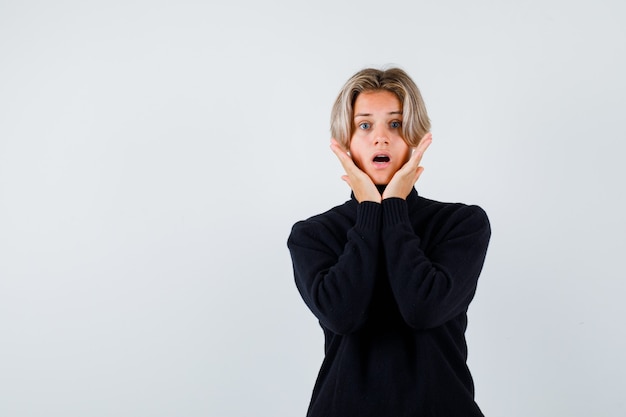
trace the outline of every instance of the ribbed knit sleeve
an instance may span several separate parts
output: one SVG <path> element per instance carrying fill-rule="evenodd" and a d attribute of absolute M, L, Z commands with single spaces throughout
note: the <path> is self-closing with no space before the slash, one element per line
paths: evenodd
<path fill-rule="evenodd" d="M 406 200 L 398 198 L 390 198 L 384 200 L 383 225 L 385 227 L 391 227 L 397 224 L 402 223 L 406 225 L 410 225 L 410 221 L 408 213 L 408 206 Z"/>
<path fill-rule="evenodd" d="M 432 231 L 427 245 L 422 245 L 422 237 L 417 235 L 412 225 L 407 201 L 397 198 L 383 199 L 382 238 L 390 285 L 402 317 L 409 326 L 418 329 L 432 328 L 440 325 L 466 311 L 475 293 L 478 277 L 483 265 L 490 236 L 490 226 L 486 214 L 480 207 L 457 204 L 446 205 L 430 221 L 432 223 L 422 229 Z"/>
<path fill-rule="evenodd" d="M 347 220 L 319 216 L 294 224 L 288 240 L 288 246 L 291 254 L 297 288 L 307 305 L 323 326 L 338 334 L 349 334 L 361 328 L 366 321 L 375 283 L 380 239 L 381 205 L 373 202 L 361 202 L 356 209 L 356 221 L 351 225 L 337 224 Z M 347 230 L 347 234 L 338 237 L 337 230 Z"/>

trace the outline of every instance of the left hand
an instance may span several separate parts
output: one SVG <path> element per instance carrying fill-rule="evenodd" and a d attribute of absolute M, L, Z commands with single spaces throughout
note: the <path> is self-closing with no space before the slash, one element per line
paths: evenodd
<path fill-rule="evenodd" d="M 423 136 L 417 147 L 414 150 L 408 162 L 403 165 L 394 175 L 385 189 L 382 199 L 396 197 L 404 199 L 408 196 L 424 169 L 424 168 L 419 165 L 424 153 L 432 142 L 432 134 L 429 132 Z"/>

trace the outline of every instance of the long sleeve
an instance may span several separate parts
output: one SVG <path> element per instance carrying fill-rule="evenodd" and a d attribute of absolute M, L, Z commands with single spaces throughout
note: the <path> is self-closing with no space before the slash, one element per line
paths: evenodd
<path fill-rule="evenodd" d="M 364 202 L 356 206 L 356 219 L 353 224 L 348 224 L 345 218 L 336 219 L 334 224 L 329 224 L 327 219 L 314 218 L 296 223 L 293 227 L 288 240 L 288 246 L 291 254 L 297 288 L 305 302 L 323 326 L 338 334 L 349 334 L 361 328 L 367 319 L 368 308 L 373 294 L 376 278 L 380 239 L 381 205 L 373 202 Z"/>
<path fill-rule="evenodd" d="M 402 317 L 409 326 L 418 329 L 424 329 L 436 327 L 466 311 L 475 293 L 478 277 L 483 265 L 491 232 L 489 222 L 485 213 L 480 207 L 457 204 L 445 206 L 428 220 L 430 224 L 422 229 L 427 237 L 417 235 L 412 224 L 407 201 L 396 198 L 383 200 L 382 238 L 390 284 Z"/>

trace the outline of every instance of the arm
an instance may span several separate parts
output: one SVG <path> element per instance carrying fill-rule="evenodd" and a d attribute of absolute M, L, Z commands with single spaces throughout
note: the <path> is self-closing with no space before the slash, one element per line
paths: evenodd
<path fill-rule="evenodd" d="M 288 240 L 288 245 L 291 255 L 297 288 L 307 305 L 323 326 L 338 334 L 346 334 L 358 330 L 366 321 L 368 308 L 371 300 L 376 277 L 380 235 L 380 223 L 381 209 L 379 203 L 365 202 L 358 205 L 355 225 L 347 231 L 347 243 L 340 242 L 326 226 L 314 220 L 296 223 Z"/>
<path fill-rule="evenodd" d="M 490 236 L 490 226 L 485 212 L 477 206 L 458 206 L 446 208 L 449 212 L 438 221 L 436 233 L 428 245 L 428 254 L 422 249 L 420 237 L 416 235 L 409 220 L 407 201 L 397 198 L 383 200 L 383 224 L 382 239 L 386 256 L 390 284 L 399 309 L 406 323 L 413 328 L 420 329 L 436 327 L 466 311 L 475 293 L 478 277 L 483 265 Z"/>

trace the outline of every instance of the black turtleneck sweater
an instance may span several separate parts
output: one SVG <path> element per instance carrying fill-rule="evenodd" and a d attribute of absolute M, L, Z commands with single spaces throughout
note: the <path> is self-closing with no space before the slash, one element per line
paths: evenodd
<path fill-rule="evenodd" d="M 420 197 L 414 189 L 406 199 L 388 198 L 381 203 L 349 201 L 326 212 L 295 224 L 288 239 L 297 287 L 306 304 L 318 319 L 325 335 L 325 357 L 314 388 L 308 412 L 308 417 L 457 416 L 471 417 L 483 415 L 474 400 L 473 382 L 466 363 L 467 351 L 465 336 L 468 306 L 474 295 L 486 253 L 490 234 L 488 218 L 480 207 L 438 202 Z"/>

